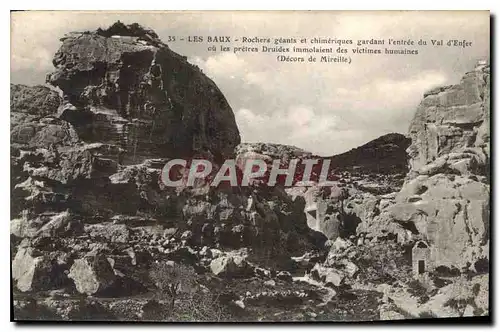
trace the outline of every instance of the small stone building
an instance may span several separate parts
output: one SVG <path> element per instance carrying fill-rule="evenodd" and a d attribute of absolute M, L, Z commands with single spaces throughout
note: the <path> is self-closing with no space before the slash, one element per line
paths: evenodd
<path fill-rule="evenodd" d="M 420 279 L 426 275 L 426 273 L 430 271 L 432 267 L 431 260 L 431 249 L 426 241 L 421 240 L 416 242 L 412 249 L 412 259 L 413 275 L 415 279 Z"/>

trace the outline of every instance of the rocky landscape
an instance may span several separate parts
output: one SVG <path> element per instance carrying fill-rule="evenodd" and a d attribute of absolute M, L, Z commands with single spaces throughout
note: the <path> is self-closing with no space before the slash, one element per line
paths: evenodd
<path fill-rule="evenodd" d="M 55 71 L 47 76 L 47 86 L 11 85 L 11 247 L 14 320 L 221 321 L 364 321 L 476 316 L 489 316 L 490 106 L 490 66 L 482 63 L 455 85 L 433 89 L 425 94 L 410 125 L 409 136 L 388 134 L 341 155 L 320 158 L 332 163 L 329 178 L 335 186 L 303 185 L 298 178 L 292 185 L 263 186 L 257 182 L 247 187 L 211 187 L 202 182 L 193 187 L 166 187 L 160 179 L 163 166 L 172 158 L 205 158 L 217 165 L 228 159 L 280 159 L 285 166 L 292 159 L 319 158 L 296 147 L 262 143 L 241 143 L 232 109 L 213 81 L 162 42 L 154 32 L 137 24 L 127 25 L 118 22 L 107 29 L 71 33 L 61 38 L 62 45 L 53 60 Z"/>

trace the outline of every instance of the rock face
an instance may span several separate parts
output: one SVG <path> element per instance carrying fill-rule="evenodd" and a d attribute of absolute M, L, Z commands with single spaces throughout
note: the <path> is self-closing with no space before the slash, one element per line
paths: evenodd
<path fill-rule="evenodd" d="M 410 139 L 400 134 L 392 133 L 384 135 L 361 146 L 341 154 L 333 156 L 318 156 L 293 146 L 268 143 L 242 143 L 236 147 L 237 163 L 241 164 L 248 159 L 262 159 L 268 164 L 268 173 L 262 177 L 267 180 L 273 160 L 281 160 L 280 168 L 287 168 L 291 159 L 298 159 L 292 186 L 300 186 L 305 169 L 304 160 L 315 159 L 319 161 L 312 167 L 310 180 L 318 183 L 323 164 L 329 162 L 328 180 L 338 181 L 342 183 L 351 182 L 364 191 L 371 191 L 376 194 L 392 192 L 400 188 L 408 170 L 408 157 L 406 150 L 410 143 Z M 284 183 L 284 177 L 277 177 L 278 183 Z"/>
<path fill-rule="evenodd" d="M 247 187 L 211 187 L 202 181 L 194 187 L 167 188 L 160 179 L 162 167 L 169 158 L 204 157 L 216 162 L 235 155 L 237 162 L 259 157 L 269 163 L 280 158 L 283 168 L 292 159 L 318 158 L 295 147 L 261 143 L 239 144 L 239 136 L 231 109 L 213 82 L 162 43 L 154 32 L 134 24 L 127 26 L 117 23 L 108 29 L 70 34 L 62 39 L 63 43 L 54 60 L 56 70 L 47 80 L 62 89 L 64 99 L 47 87 L 11 86 L 11 234 L 12 276 L 17 292 L 83 293 L 88 295 L 125 297 L 157 290 L 148 276 L 155 260 L 192 265 L 210 289 L 223 282 L 230 292 L 223 296 L 243 309 L 258 304 L 281 307 L 283 303 L 313 304 L 305 291 L 288 288 L 302 287 L 295 274 L 309 271 L 312 278 L 306 289 L 320 285 L 330 288 L 325 304 L 338 292 L 338 301 L 361 280 L 377 285 L 406 281 L 413 278 L 411 260 L 406 249 L 420 239 L 429 244 L 431 253 L 426 269 L 444 267 L 471 269 L 483 273 L 488 268 L 489 224 L 489 66 L 481 66 L 466 75 L 460 84 L 427 92 L 411 125 L 410 172 L 406 175 L 408 138 L 392 133 L 338 156 L 327 157 L 331 162 L 329 178 L 335 184 L 327 189 L 295 179 L 291 186 L 280 183 L 272 187 L 256 182 Z M 487 282 L 475 291 L 479 302 L 462 310 L 465 315 L 474 314 L 479 307 L 487 309 Z M 402 314 L 390 305 L 380 307 L 381 319 L 400 319 Z M 114 312 L 123 311 L 115 300 L 101 302 L 114 307 Z M 253 297 L 246 287 L 259 290 Z M 96 319 L 100 308 L 88 314 Z M 365 296 L 357 301 L 366 306 Z M 67 302 L 56 307 L 66 310 Z"/>
<path fill-rule="evenodd" d="M 56 113 L 61 102 L 61 99 L 57 93 L 47 87 L 38 85 L 33 87 L 11 84 L 11 101 L 10 105 L 11 109 L 10 115 L 11 121 L 11 144 L 14 148 L 18 145 L 28 145 L 31 147 L 49 147 L 50 144 L 68 144 L 75 143 L 78 139 L 77 135 L 72 126 L 65 121 L 53 117 Z"/>
<path fill-rule="evenodd" d="M 61 102 L 61 98 L 59 97 L 58 93 L 47 87 L 38 85 L 38 86 L 31 87 L 23 85 L 19 85 L 11 84 L 10 87 L 11 91 L 10 100 L 10 109 L 16 112 L 40 116 L 55 114 Z"/>
<path fill-rule="evenodd" d="M 410 136 L 413 142 L 408 150 L 411 158 L 411 167 L 413 171 L 417 172 L 425 166 L 434 162 L 439 158 L 454 153 L 463 153 L 469 148 L 477 152 L 482 158 L 482 167 L 487 166 L 490 154 L 489 150 L 490 142 L 490 65 L 478 65 L 475 70 L 466 74 L 459 84 L 434 89 L 424 94 L 424 98 L 418 108 L 410 127 Z M 462 158 L 453 158 L 457 162 Z M 483 172 L 487 170 L 483 168 Z"/>
<path fill-rule="evenodd" d="M 233 112 L 218 87 L 196 67 L 188 63 L 184 57 L 170 50 L 153 31 L 143 28 L 136 24 L 127 25 L 118 22 L 106 30 L 98 30 L 93 32 L 71 33 L 62 38 L 62 45 L 53 60 L 56 71 L 47 76 L 47 82 L 62 89 L 65 101 L 59 116 L 74 125 L 81 139 L 87 142 L 102 142 L 121 148 L 120 163 L 136 164 L 152 157 L 189 157 L 200 155 L 217 160 L 231 156 L 240 139 Z"/>
<path fill-rule="evenodd" d="M 245 160 L 252 159 L 264 160 L 268 165 L 268 172 L 263 177 L 261 184 L 265 184 L 270 171 L 273 160 L 280 160 L 280 168 L 287 168 L 291 159 L 299 159 L 291 187 L 286 185 L 284 177 L 278 177 L 278 183 L 283 186 L 286 193 L 295 204 L 302 202 L 302 212 L 306 219 L 308 227 L 334 241 L 339 236 L 347 236 L 355 234 L 356 227 L 363 218 L 370 218 L 376 215 L 373 209 L 377 200 L 375 195 L 393 192 L 401 188 L 407 169 L 408 156 L 405 151 L 409 145 L 409 139 L 400 134 L 387 134 L 359 147 L 339 155 L 328 157 L 320 157 L 292 146 L 266 143 L 243 143 L 236 148 L 238 165 L 243 164 Z M 301 181 L 304 168 L 303 160 L 315 159 L 320 161 L 312 168 L 311 177 L 312 184 L 306 184 Z M 321 187 L 317 185 L 324 161 L 330 161 L 328 180 L 334 184 L 328 187 Z M 367 208 L 364 201 L 365 197 L 372 197 Z"/>
<path fill-rule="evenodd" d="M 431 247 L 431 264 L 435 267 L 442 266 L 474 269 L 477 262 L 488 258 L 489 240 L 490 187 L 489 183 L 490 143 L 489 125 L 490 121 L 490 65 L 478 65 L 475 70 L 466 74 L 459 84 L 435 89 L 425 94 L 410 127 L 410 135 L 412 143 L 408 150 L 410 157 L 411 169 L 400 192 L 395 195 L 375 198 L 375 204 L 370 208 L 366 201 L 362 204 L 365 212 L 378 211 L 374 218 L 364 218 L 363 223 L 358 226 L 358 234 L 369 234 L 373 237 L 383 237 L 392 232 L 402 243 L 420 238 L 427 240 Z"/>
<path fill-rule="evenodd" d="M 145 288 L 131 285 L 149 285 L 147 273 L 152 261 L 166 259 L 201 265 L 196 254 L 201 247 L 227 249 L 255 247 L 252 259 L 257 260 L 281 255 L 300 254 L 315 247 L 313 232 L 308 229 L 303 211 L 303 200 L 292 200 L 280 187 L 216 188 L 205 186 L 190 188 L 166 187 L 161 180 L 161 170 L 169 158 L 203 157 L 216 162 L 233 156 L 239 137 L 233 114 L 225 99 L 212 81 L 161 42 L 154 32 L 135 25 L 125 26 L 118 23 L 108 29 L 67 35 L 54 59 L 56 71 L 48 76 L 48 82 L 62 89 L 63 99 L 47 87 L 12 86 L 11 107 L 11 228 L 12 254 L 18 271 L 15 278 L 20 290 L 54 289 L 54 284 L 36 281 L 47 270 L 61 278 L 66 277 L 64 270 L 52 269 L 51 260 L 64 260 L 71 281 L 80 293 L 99 294 L 106 291 L 128 294 Z M 246 265 L 233 259 L 222 264 L 223 275 L 239 275 Z M 20 242 L 30 240 L 37 256 L 31 256 L 20 251 Z M 93 259 L 96 252 L 114 262 Z M 209 270 L 211 258 L 207 258 L 200 268 Z"/>

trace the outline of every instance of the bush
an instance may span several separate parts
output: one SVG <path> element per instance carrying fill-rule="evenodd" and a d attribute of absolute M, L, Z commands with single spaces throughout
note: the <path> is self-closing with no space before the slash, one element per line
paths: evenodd
<path fill-rule="evenodd" d="M 158 262 L 153 265 L 149 273 L 151 281 L 153 282 L 160 292 L 158 295 L 161 299 L 170 298 L 170 310 L 174 309 L 175 302 L 178 296 L 182 292 L 191 292 L 195 286 L 197 277 L 196 273 L 192 267 L 173 263 L 174 262 Z"/>
<path fill-rule="evenodd" d="M 470 298 L 459 298 L 461 299 L 452 298 L 446 301 L 444 304 L 445 308 L 447 306 L 459 312 L 463 312 L 463 311 L 468 304 L 471 305 L 475 308 L 477 307 L 476 305 L 473 297 L 468 297 Z"/>
<path fill-rule="evenodd" d="M 456 268 L 452 268 L 445 266 L 441 265 L 435 268 L 435 274 L 440 277 L 456 277 L 461 275 L 460 270 L 459 270 Z"/>
<path fill-rule="evenodd" d="M 434 284 L 437 288 L 441 288 L 451 283 L 449 280 L 440 278 L 434 275 L 432 276 L 432 280 Z"/>
<path fill-rule="evenodd" d="M 216 322 L 229 320 L 231 316 L 228 310 L 219 300 L 218 295 L 202 286 L 198 283 L 198 277 L 195 271 L 192 267 L 170 262 L 160 262 L 153 265 L 149 272 L 151 280 L 158 289 L 157 300 L 150 301 L 143 309 L 145 313 L 142 319 L 157 321 L 199 321 Z M 164 305 L 166 299 L 169 305 Z"/>

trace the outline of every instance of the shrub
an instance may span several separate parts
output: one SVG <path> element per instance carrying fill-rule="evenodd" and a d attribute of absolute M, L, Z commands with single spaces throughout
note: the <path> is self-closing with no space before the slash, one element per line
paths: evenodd
<path fill-rule="evenodd" d="M 195 286 L 197 277 L 196 273 L 192 267 L 178 264 L 169 264 L 173 262 L 158 262 L 153 265 L 149 273 L 151 281 L 153 282 L 160 292 L 158 295 L 162 298 L 170 298 L 170 309 L 173 310 L 177 298 L 181 292 L 191 292 Z"/>
<path fill-rule="evenodd" d="M 231 316 L 227 308 L 219 300 L 218 294 L 212 291 L 198 283 L 198 277 L 195 271 L 192 267 L 171 262 L 160 262 L 153 265 L 149 273 L 151 281 L 155 284 L 159 292 L 157 295 L 158 300 L 151 301 L 142 309 L 145 313 L 142 319 L 157 321 L 203 321 L 216 322 L 229 320 Z M 164 304 L 164 300 L 168 300 L 168 305 Z"/>
<path fill-rule="evenodd" d="M 473 297 L 468 297 L 470 298 L 458 298 L 460 299 L 455 298 L 451 298 L 444 303 L 445 308 L 447 306 L 459 312 L 462 312 L 468 304 L 472 305 L 475 309 L 476 305 Z"/>

